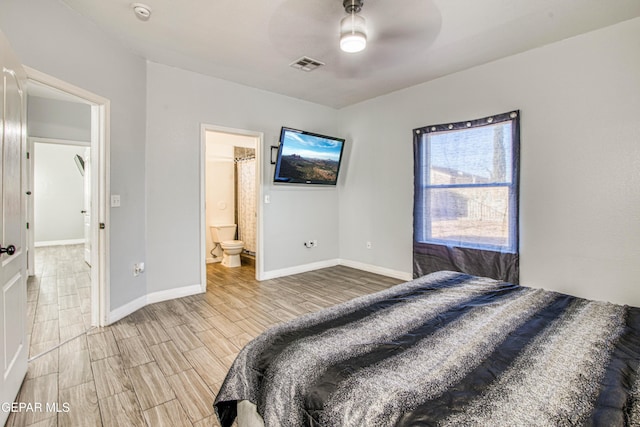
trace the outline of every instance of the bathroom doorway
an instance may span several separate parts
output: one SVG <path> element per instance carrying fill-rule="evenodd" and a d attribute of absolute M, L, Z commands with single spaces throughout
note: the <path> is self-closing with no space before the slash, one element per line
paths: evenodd
<path fill-rule="evenodd" d="M 201 195 L 202 201 L 202 275 L 203 291 L 206 290 L 206 265 L 223 261 L 223 249 L 220 244 L 214 242 L 210 230 L 212 226 L 236 226 L 231 228 L 236 234 L 225 239 L 242 241 L 242 249 L 240 259 L 242 265 L 255 265 L 255 279 L 259 280 L 262 275 L 261 232 L 261 174 L 262 134 L 250 131 L 226 128 L 210 125 L 202 125 L 201 177 L 202 187 Z"/>

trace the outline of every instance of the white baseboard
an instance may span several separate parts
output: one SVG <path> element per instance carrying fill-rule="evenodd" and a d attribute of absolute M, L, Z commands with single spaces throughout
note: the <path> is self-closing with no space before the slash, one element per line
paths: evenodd
<path fill-rule="evenodd" d="M 345 266 L 361 270 L 394 278 L 408 281 L 413 279 L 412 273 L 405 272 L 386 268 L 364 263 L 358 262 L 359 261 L 343 260 L 339 260 L 339 264 Z"/>
<path fill-rule="evenodd" d="M 83 244 L 85 243 L 85 239 L 70 239 L 68 240 L 43 241 L 35 242 L 34 241 L 34 246 L 37 247 L 60 246 L 63 245 L 68 245 Z"/>
<path fill-rule="evenodd" d="M 155 303 L 188 296 L 203 293 L 202 287 L 199 283 L 195 285 L 192 285 L 163 291 L 155 292 L 147 295 L 147 305 Z"/>
<path fill-rule="evenodd" d="M 266 280 L 312 271 L 320 269 L 335 266 L 340 264 L 340 260 L 336 259 L 331 259 L 333 260 L 328 260 L 281 269 L 277 270 L 267 271 L 266 270 L 260 278 L 260 280 Z"/>
<path fill-rule="evenodd" d="M 408 281 L 413 279 L 412 274 L 407 272 L 399 271 L 355 261 L 339 259 L 333 259 L 281 269 L 264 272 L 263 276 L 259 280 L 267 280 L 316 270 L 341 265 L 373 273 Z M 202 293 L 202 285 L 196 284 L 147 294 L 111 311 L 108 317 L 108 324 L 113 323 L 150 304 Z"/>
<path fill-rule="evenodd" d="M 111 324 L 150 304 L 202 293 L 202 286 L 199 284 L 161 291 L 151 293 L 138 298 L 120 307 L 111 311 L 108 316 L 107 323 Z"/>
<path fill-rule="evenodd" d="M 339 259 L 332 259 L 324 261 L 302 265 L 283 269 L 264 272 L 264 276 L 259 279 L 262 280 L 266 280 L 307 272 L 338 265 L 341 265 L 369 272 L 408 281 L 413 279 L 412 273 L 395 270 L 355 261 Z"/>
<path fill-rule="evenodd" d="M 107 326 L 125 317 L 143 307 L 147 305 L 147 297 L 148 296 L 144 295 L 132 301 L 109 312 L 107 320 Z"/>

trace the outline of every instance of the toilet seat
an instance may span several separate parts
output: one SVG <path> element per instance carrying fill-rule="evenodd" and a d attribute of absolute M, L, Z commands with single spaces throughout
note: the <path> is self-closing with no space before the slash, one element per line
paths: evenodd
<path fill-rule="evenodd" d="M 244 246 L 244 242 L 239 240 L 226 240 L 228 241 L 224 241 L 220 242 L 220 244 L 223 249 L 226 248 L 231 249 Z"/>

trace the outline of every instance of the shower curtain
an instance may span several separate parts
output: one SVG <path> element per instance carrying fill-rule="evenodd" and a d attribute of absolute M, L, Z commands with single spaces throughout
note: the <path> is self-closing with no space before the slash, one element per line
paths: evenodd
<path fill-rule="evenodd" d="M 237 201 L 238 229 L 239 239 L 244 242 L 244 250 L 249 252 L 255 255 L 256 249 L 256 195 L 255 158 L 237 160 L 236 164 L 237 170 Z"/>

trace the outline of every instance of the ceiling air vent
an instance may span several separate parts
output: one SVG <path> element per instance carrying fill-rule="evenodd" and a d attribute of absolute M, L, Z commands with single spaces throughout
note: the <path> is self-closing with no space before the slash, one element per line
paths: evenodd
<path fill-rule="evenodd" d="M 308 57 L 302 57 L 289 65 L 292 67 L 304 71 L 308 72 L 313 70 L 321 66 L 326 65 L 322 62 Z"/>

